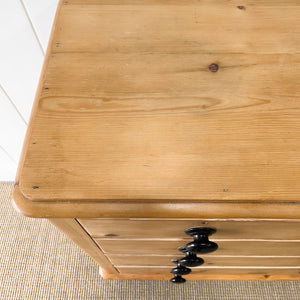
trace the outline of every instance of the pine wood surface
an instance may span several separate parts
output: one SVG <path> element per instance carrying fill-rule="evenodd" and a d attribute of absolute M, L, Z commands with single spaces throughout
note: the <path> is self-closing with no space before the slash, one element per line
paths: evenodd
<path fill-rule="evenodd" d="M 278 0 L 258 1 L 253 0 L 239 1 L 216 0 L 210 1 L 182 0 L 141 0 L 123 0 L 85 1 L 78 0 L 65 2 L 60 20 L 63 29 L 57 33 L 57 41 L 59 45 L 53 44 L 52 52 L 76 51 L 91 52 L 156 52 L 179 53 L 186 52 L 251 53 L 299 53 L 299 40 L 300 26 L 298 21 L 299 15 L 299 1 L 295 0 L 291 1 Z"/>
<path fill-rule="evenodd" d="M 299 24 L 298 19 L 300 8 L 298 1 L 281 2 L 277 1 L 247 1 L 241 9 L 236 2 L 219 1 L 207 2 L 185 1 L 158 2 L 149 0 L 140 2 L 134 1 L 85 1 L 61 1 L 31 120 L 17 181 L 24 199 L 39 203 L 78 202 L 125 201 L 181 202 L 198 201 L 295 203 L 299 201 L 300 188 L 299 147 L 300 120 L 299 115 Z M 210 72 L 209 67 L 213 62 L 219 65 L 219 72 Z"/>
<path fill-rule="evenodd" d="M 218 243 L 219 249 L 213 253 L 214 256 L 225 255 L 240 256 L 238 255 L 249 256 L 300 256 L 300 241 L 273 240 L 269 241 L 260 240 L 256 241 L 248 240 L 222 240 L 210 239 Z M 105 254 L 124 254 L 161 255 L 175 255 L 176 258 L 180 253 L 177 249 L 187 244 L 187 240 L 157 240 L 135 239 L 96 239 L 95 240 Z"/>
<path fill-rule="evenodd" d="M 298 267 L 300 270 L 300 256 L 296 257 L 279 257 L 247 256 L 216 256 L 210 255 L 203 256 L 204 260 L 204 264 L 200 267 L 227 267 L 232 268 L 236 266 L 245 268 L 250 267 L 255 267 L 259 268 L 264 267 L 274 267 L 274 266 L 286 268 L 289 267 Z M 111 262 L 115 265 L 117 269 L 120 267 L 132 266 L 149 267 L 167 266 L 172 269 L 174 266 L 173 260 L 182 258 L 183 257 L 178 251 L 178 255 L 131 255 L 111 254 L 107 255 Z"/>
<path fill-rule="evenodd" d="M 184 233 L 184 230 L 193 227 L 208 227 L 216 229 L 216 233 L 212 235 L 212 239 L 253 239 L 276 240 L 300 240 L 300 222 L 281 220 L 233 220 L 229 219 L 217 220 L 201 219 L 203 220 L 163 219 L 85 219 L 78 219 L 78 221 L 93 238 L 103 239 L 108 238 L 117 238 L 121 239 L 140 238 L 181 239 L 192 240 L 192 238 Z"/>
<path fill-rule="evenodd" d="M 300 203 L 258 203 L 247 202 L 241 203 L 223 202 L 170 202 L 166 203 L 148 201 L 139 202 L 133 201 L 123 202 L 121 207 L 120 202 L 112 201 L 95 201 L 91 202 L 83 201 L 74 202 L 70 203 L 66 201 L 32 201 L 24 196 L 20 190 L 17 181 L 12 194 L 12 203 L 15 209 L 20 213 L 29 217 L 56 218 L 178 218 L 221 218 L 219 219 L 230 218 L 281 219 L 294 220 L 300 220 Z"/>
<path fill-rule="evenodd" d="M 190 278 L 199 279 L 298 280 L 299 237 L 298 230 L 300 215 L 300 176 L 299 137 L 300 129 L 299 101 L 300 42 L 300 1 L 245 0 L 242 5 L 239 1 L 153 0 L 60 0 L 19 166 L 13 197 L 13 204 L 18 211 L 27 216 L 48 218 L 99 264 L 104 278 L 132 279 L 170 279 L 169 269 L 165 267 L 124 265 L 114 266 L 109 256 L 145 255 L 165 256 L 178 255 L 177 247 L 184 245 L 187 240 L 170 229 L 168 240 L 163 236 L 154 237 L 150 229 L 144 238 L 136 226 L 127 223 L 115 233 L 113 223 L 104 225 L 100 231 L 96 223 L 75 218 L 220 218 L 229 221 L 216 239 L 220 247 L 213 263 L 213 256 L 207 256 L 212 265 L 196 272 Z M 230 223 L 232 218 L 264 219 L 257 223 L 244 223 L 235 231 Z M 234 256 L 232 266 L 220 261 L 223 256 Z M 261 269 L 252 265 L 254 256 L 260 256 Z M 107 234 L 117 234 L 123 238 L 110 238 Z M 220 227 L 220 221 L 211 222 L 212 226 Z M 247 260 L 239 260 L 238 256 L 248 256 Z M 264 225 L 260 232 L 259 223 Z"/>
<path fill-rule="evenodd" d="M 290 275 L 299 276 L 299 267 L 293 268 L 252 268 L 217 268 L 193 268 L 193 272 L 190 274 L 184 277 L 189 280 L 193 280 L 194 275 L 197 279 L 197 274 L 208 275 L 220 275 L 222 276 L 227 275 L 231 275 L 236 276 L 240 274 L 251 275 L 259 275 L 259 274 L 268 276 L 273 275 L 278 275 L 283 277 L 285 276 L 281 274 Z M 170 268 L 164 267 L 143 268 L 143 267 L 138 268 L 134 267 L 119 267 L 120 274 L 132 274 L 139 275 L 152 274 L 158 276 L 164 275 L 170 279 L 173 277 L 170 273 Z"/>
<path fill-rule="evenodd" d="M 283 275 L 282 271 L 280 275 L 276 274 L 269 274 L 270 269 L 265 269 L 264 272 L 259 272 L 260 274 L 255 273 L 248 274 L 244 273 L 234 274 L 210 274 L 206 272 L 197 274 L 193 273 L 189 274 L 187 280 L 229 280 L 238 281 L 242 280 L 253 281 L 296 281 L 300 279 L 299 274 L 284 274 Z M 149 273 L 147 269 L 144 269 L 142 274 L 140 269 L 136 275 L 134 268 L 128 268 L 123 270 L 123 272 L 129 272 L 127 273 L 112 274 L 103 272 L 100 267 L 99 271 L 100 275 L 105 279 L 131 280 L 169 280 L 173 277 L 166 272 L 162 274 L 157 269 L 155 273 Z M 288 273 L 294 272 L 288 269 Z"/>

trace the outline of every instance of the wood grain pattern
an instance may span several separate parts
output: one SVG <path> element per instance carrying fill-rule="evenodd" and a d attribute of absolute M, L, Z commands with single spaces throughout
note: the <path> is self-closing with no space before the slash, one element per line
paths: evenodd
<path fill-rule="evenodd" d="M 19 185 L 25 197 L 34 201 L 154 200 L 159 201 L 299 201 L 299 158 L 297 154 L 299 141 L 299 61 L 299 23 L 295 22 L 299 13 L 299 5 L 292 2 L 285 6 L 266 1 L 258 5 L 250 1 L 246 10 L 240 10 L 231 3 L 192 3 L 185 6 L 147 1 L 140 5 L 121 2 L 117 5 L 91 1 L 83 5 L 64 2 L 61 7 L 54 34 L 38 100 L 39 106 L 35 114 Z M 208 65 L 217 62 L 220 68 L 217 73 L 209 72 Z M 148 10 L 143 9 L 146 2 Z"/>
<path fill-rule="evenodd" d="M 198 113 L 203 117 L 210 113 L 209 117 L 222 117 L 240 115 L 244 117 L 245 112 L 268 112 L 265 108 L 270 108 L 273 113 L 287 110 L 292 110 L 298 107 L 296 99 L 299 94 L 298 78 L 300 67 L 300 55 L 282 54 L 218 54 L 203 53 L 187 54 L 149 53 L 145 54 L 139 53 L 57 53 L 52 55 L 47 68 L 45 87 L 41 95 L 40 113 L 45 117 L 54 117 L 65 116 L 69 119 L 87 117 L 126 117 L 163 116 L 167 117 L 175 115 L 185 117 Z M 216 74 L 209 71 L 208 66 L 212 63 L 218 63 L 219 70 Z"/>
<path fill-rule="evenodd" d="M 300 25 L 298 21 L 300 10 L 299 1 L 243 1 L 244 9 L 238 9 L 242 2 L 234 1 L 156 1 L 110 1 L 77 1 L 69 2 L 77 5 L 70 5 L 66 3 L 63 7 L 60 20 L 62 30 L 58 31 L 56 37 L 56 43 L 52 45 L 52 52 L 92 52 L 161 52 L 174 53 L 190 52 L 194 53 L 205 52 L 238 53 L 243 52 L 254 53 L 299 53 L 299 47 Z"/>
<path fill-rule="evenodd" d="M 147 238 L 184 239 L 191 240 L 191 238 L 184 233 L 184 230 L 193 227 L 208 227 L 213 228 L 217 231 L 213 236 L 214 239 L 241 239 L 290 240 L 300 240 L 300 222 L 289 222 L 281 220 L 272 221 L 250 220 L 211 220 L 207 219 L 197 220 L 183 220 L 179 219 L 171 220 L 155 220 L 150 219 L 146 220 L 102 219 L 78 219 L 79 222 L 92 237 L 103 239 L 112 237 L 129 239 L 132 238 Z"/>
<path fill-rule="evenodd" d="M 264 281 L 293 280 L 300 280 L 299 274 L 283 274 L 282 271 L 280 275 L 276 274 L 268 274 L 266 269 L 264 274 L 219 274 L 197 273 L 199 274 L 192 273 L 187 276 L 189 276 L 188 280 L 246 280 L 251 281 L 255 280 Z M 107 273 L 100 270 L 100 274 L 103 278 L 107 279 L 130 280 L 170 280 L 172 275 L 165 273 L 158 273 L 154 274 L 149 273 L 144 269 L 145 273 L 134 273 L 132 269 L 128 270 L 128 268 L 126 271 L 131 273 L 113 274 Z"/>
<path fill-rule="evenodd" d="M 300 267 L 300 257 L 258 257 L 238 256 L 240 257 L 232 256 L 213 256 L 213 254 L 205 256 L 205 261 L 202 267 L 233 267 L 237 266 L 246 268 L 250 266 L 255 267 L 275 267 L 273 266 L 282 267 Z M 110 254 L 106 256 L 108 256 L 111 262 L 115 265 L 118 270 L 120 266 L 121 267 L 130 266 L 143 266 L 147 267 L 160 266 L 165 266 L 174 267 L 173 260 L 182 258 L 184 256 L 179 254 L 177 256 L 171 255 L 126 255 Z"/>
<path fill-rule="evenodd" d="M 251 274 L 255 275 L 259 274 L 270 275 L 298 275 L 299 267 L 293 268 L 264 268 L 260 269 L 244 268 L 206 268 L 193 268 L 193 272 L 190 274 L 203 274 L 208 275 L 212 274 L 221 275 L 231 275 L 244 274 L 251 275 Z M 166 275 L 170 273 L 170 268 L 164 267 L 147 268 L 143 267 L 138 268 L 134 267 L 120 267 L 119 269 L 120 273 L 129 274 L 157 274 L 155 275 L 165 274 Z M 186 279 L 191 279 L 192 281 L 193 277 L 187 274 Z M 172 277 L 170 274 L 169 276 L 170 280 Z"/>
<path fill-rule="evenodd" d="M 122 202 L 122 206 L 117 202 L 96 201 L 90 202 L 84 201 L 71 204 L 65 201 L 51 201 L 47 202 L 43 201 L 32 201 L 23 195 L 17 183 L 16 182 L 12 195 L 12 203 L 15 209 L 20 213 L 28 217 L 57 218 L 218 218 L 222 219 L 230 217 L 231 218 L 279 219 L 296 220 L 300 220 L 300 203 L 247 203 L 215 202 L 201 202 L 197 203 L 191 202 L 179 203 L 168 202 L 170 203 L 158 202 L 133 202 L 135 201 Z"/>
<path fill-rule="evenodd" d="M 230 255 L 234 256 L 238 255 L 249 256 L 300 256 L 300 241 L 296 242 L 284 241 L 267 241 L 227 240 L 218 240 L 212 239 L 212 241 L 216 241 L 219 246 L 218 250 L 213 253 L 214 256 L 225 255 Z M 121 239 L 94 239 L 100 246 L 106 254 L 120 254 L 155 255 L 175 255 L 176 258 L 180 253 L 177 249 L 182 246 L 186 245 L 187 241 L 185 240 L 159 240 L 127 239 L 129 240 Z M 207 255 L 203 255 L 204 258 Z"/>
<path fill-rule="evenodd" d="M 191 0 L 64 0 L 63 5 L 77 5 L 81 4 L 90 5 L 122 5 L 120 6 L 127 5 L 155 5 L 153 6 L 160 5 L 180 5 L 184 6 L 191 5 L 205 6 L 210 5 L 224 5 L 235 6 L 241 4 L 240 0 L 211 0 L 207 1 Z M 259 0 L 261 1 L 253 0 L 244 0 L 242 4 L 253 6 L 260 6 L 264 7 L 273 6 L 299 6 L 300 4 L 298 0 Z"/>
<path fill-rule="evenodd" d="M 101 273 L 104 278 L 135 279 L 170 279 L 169 268 L 144 267 L 145 256 L 138 266 L 119 265 L 117 270 L 109 259 L 130 255 L 155 255 L 164 258 L 178 255 L 177 248 L 188 242 L 172 230 L 157 236 L 158 225 L 144 223 L 121 221 L 119 231 L 113 232 L 115 219 L 99 225 L 96 221 L 79 220 L 95 238 L 95 242 L 77 220 L 68 218 L 221 218 L 227 221 L 216 240 L 220 247 L 214 255 L 204 255 L 212 265 L 197 270 L 190 279 L 229 279 L 276 280 L 299 279 L 299 259 L 300 179 L 299 135 L 300 131 L 299 77 L 300 71 L 300 8 L 299 1 L 261 0 L 230 1 L 162 0 L 61 0 L 52 33 L 22 156 L 13 196 L 13 203 L 17 210 L 28 216 L 52 218 L 52 222 L 101 265 Z M 265 219 L 255 223 L 230 223 L 233 218 Z M 235 257 L 230 263 L 222 260 L 225 256 L 248 256 L 245 260 Z M 213 62 L 219 66 L 218 72 L 210 72 L 209 67 Z M 219 229 L 221 220 L 207 222 Z M 117 234 L 123 238 L 109 238 L 108 234 Z M 199 223 L 189 220 L 187 225 Z M 146 231 L 145 238 L 139 230 Z M 273 265 L 276 255 L 278 264 Z M 255 256 L 260 256 L 254 264 Z"/>
<path fill-rule="evenodd" d="M 298 95 L 299 56 L 288 55 L 260 57 L 239 56 L 231 66 L 230 61 L 234 55 L 224 56 L 224 70 L 215 75 L 207 71 L 207 65 L 215 59 L 201 55 L 162 55 L 158 59 L 157 55 L 142 56 L 136 55 L 93 55 L 68 54 L 55 56 L 49 63 L 47 80 L 48 96 L 41 96 L 39 109 L 37 113 L 20 184 L 22 191 L 26 197 L 35 201 L 64 200 L 138 200 L 177 201 L 181 200 L 286 201 L 299 201 L 299 160 L 297 145 L 300 131 Z M 199 68 L 194 67 L 198 59 Z"/>

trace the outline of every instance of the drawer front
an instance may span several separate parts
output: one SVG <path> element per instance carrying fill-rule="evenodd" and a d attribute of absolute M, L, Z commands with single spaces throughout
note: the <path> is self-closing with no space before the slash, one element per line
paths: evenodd
<path fill-rule="evenodd" d="M 197 267 L 193 269 L 191 274 L 184 276 L 188 279 L 193 279 L 193 276 L 200 274 L 206 275 L 232 275 L 243 274 L 252 275 L 259 274 L 267 276 L 274 275 L 299 275 L 300 267 L 278 268 L 259 268 L 255 267 L 251 268 L 209 268 Z M 172 276 L 170 273 L 170 268 L 166 267 L 151 267 L 147 268 L 143 267 L 137 268 L 139 267 L 119 267 L 118 269 L 121 274 L 154 274 L 161 275 L 161 274 Z"/>
<path fill-rule="evenodd" d="M 247 256 L 300 256 L 300 242 L 272 241 L 231 241 L 217 240 L 213 239 L 219 246 L 218 250 L 209 254 L 199 255 L 205 257 L 210 255 L 217 256 L 225 255 L 240 256 L 240 255 Z M 158 254 L 167 255 L 174 255 L 176 258 L 180 253 L 177 249 L 186 244 L 186 240 L 146 240 L 104 239 L 95 239 L 103 251 L 108 254 L 127 254 L 160 255 Z"/>
<path fill-rule="evenodd" d="M 293 267 L 297 266 L 300 268 L 300 257 L 238 257 L 214 256 L 210 255 L 205 257 L 204 264 L 200 267 L 236 267 L 234 266 L 243 267 L 252 267 L 256 266 L 263 267 L 270 267 L 274 266 L 283 267 Z M 183 255 L 178 254 L 178 256 L 174 255 L 159 255 L 155 256 L 145 255 L 129 255 L 107 254 L 109 259 L 117 268 L 127 266 L 150 266 L 155 267 L 167 266 L 170 268 L 174 268 L 174 263 L 172 263 L 172 260 L 182 258 Z"/>
<path fill-rule="evenodd" d="M 300 240 L 300 222 L 248 220 L 244 221 L 236 220 L 175 220 L 148 220 L 100 219 L 78 219 L 80 223 L 91 236 L 95 238 L 104 238 L 108 237 L 125 238 L 157 238 L 170 239 L 174 238 L 179 239 L 191 239 L 184 232 L 185 229 L 193 227 L 210 227 L 218 230 L 213 236 L 214 239 L 254 239 L 277 240 Z"/>

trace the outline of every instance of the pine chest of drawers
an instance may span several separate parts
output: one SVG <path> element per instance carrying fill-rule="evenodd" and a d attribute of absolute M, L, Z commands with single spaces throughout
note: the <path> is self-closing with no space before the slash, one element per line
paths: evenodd
<path fill-rule="evenodd" d="M 172 279 L 176 283 L 189 279 L 300 280 L 300 22 L 300 1 L 240 1 L 152 0 L 62 0 L 59 4 L 17 175 L 12 204 L 22 214 L 32 217 L 47 218 L 99 264 L 101 276 L 110 279 Z"/>

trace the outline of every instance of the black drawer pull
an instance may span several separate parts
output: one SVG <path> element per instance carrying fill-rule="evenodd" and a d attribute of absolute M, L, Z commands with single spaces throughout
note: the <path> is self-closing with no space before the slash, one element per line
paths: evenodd
<path fill-rule="evenodd" d="M 182 266 L 178 260 L 176 260 L 172 262 L 178 265 L 176 266 L 178 267 L 173 268 L 170 273 L 174 274 L 174 276 L 170 281 L 173 283 L 183 283 L 186 281 L 183 277 L 182 279 L 182 275 L 186 275 L 190 273 L 191 273 L 191 269 L 187 268 L 184 266 Z"/>
<path fill-rule="evenodd" d="M 201 258 L 197 257 L 195 253 L 189 252 L 187 251 L 185 247 L 179 247 L 181 248 L 177 249 L 185 254 L 185 257 L 177 261 L 182 265 L 188 267 L 194 267 L 202 265 L 204 262 L 205 261 Z"/>
<path fill-rule="evenodd" d="M 185 257 L 178 260 L 172 262 L 177 264 L 177 267 L 172 269 L 171 273 L 175 275 L 170 281 L 173 283 L 184 283 L 186 280 L 181 276 L 191 273 L 191 269 L 185 267 L 194 267 L 202 265 L 205 261 L 203 259 L 196 256 L 197 253 L 204 254 L 212 252 L 218 250 L 218 245 L 211 241 L 209 241 L 208 237 L 216 232 L 216 230 L 211 228 L 205 227 L 193 227 L 195 228 L 190 228 L 184 231 L 186 234 L 192 236 L 194 239 L 194 241 L 189 243 L 184 247 L 177 248 L 178 250 L 184 253 Z"/>
<path fill-rule="evenodd" d="M 216 230 L 211 228 L 203 227 L 196 227 L 194 228 L 190 228 L 186 230 L 185 231 L 186 234 L 192 236 L 194 239 L 194 241 L 187 244 L 185 247 L 188 252 L 202 254 L 210 253 L 217 250 L 219 246 L 215 243 L 211 241 L 209 241 L 208 237 L 216 232 Z"/>

